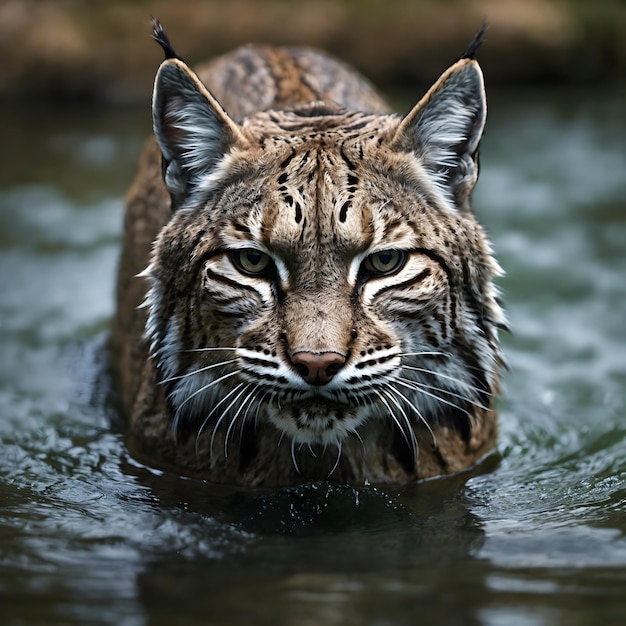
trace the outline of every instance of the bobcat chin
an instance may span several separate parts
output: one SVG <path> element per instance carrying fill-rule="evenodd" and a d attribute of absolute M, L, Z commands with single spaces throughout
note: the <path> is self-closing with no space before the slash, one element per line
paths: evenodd
<path fill-rule="evenodd" d="M 156 75 L 153 99 L 154 138 L 147 143 L 128 199 L 111 348 L 133 451 L 152 464 L 216 482 L 271 486 L 326 479 L 345 483 L 405 482 L 463 470 L 493 449 L 498 421 L 493 407 L 502 363 L 498 332 L 506 323 L 492 279 L 501 272 L 469 203 L 478 174 L 477 153 L 487 114 L 483 78 L 474 54 L 483 36 L 481 30 L 462 58 L 451 66 L 405 117 L 390 112 L 384 100 L 355 71 L 313 49 L 251 46 L 241 48 L 193 71 L 176 54 L 156 19 L 154 36 L 167 54 Z"/>

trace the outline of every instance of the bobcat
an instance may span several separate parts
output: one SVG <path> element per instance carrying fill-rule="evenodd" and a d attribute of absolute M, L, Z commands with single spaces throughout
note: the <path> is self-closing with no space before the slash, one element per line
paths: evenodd
<path fill-rule="evenodd" d="M 166 54 L 156 76 L 153 98 L 154 135 L 141 157 L 138 174 L 129 192 L 111 347 L 134 453 L 158 466 L 216 482 L 258 486 L 288 485 L 313 480 L 402 483 L 464 470 L 493 449 L 498 421 L 493 406 L 503 362 L 497 333 L 506 323 L 492 279 L 501 272 L 469 203 L 478 174 L 477 154 L 486 116 L 485 86 L 474 54 L 484 35 L 481 29 L 461 59 L 452 65 L 404 118 L 390 112 L 386 102 L 353 70 L 316 50 L 246 46 L 192 71 L 176 54 L 157 20 L 153 32 Z"/>

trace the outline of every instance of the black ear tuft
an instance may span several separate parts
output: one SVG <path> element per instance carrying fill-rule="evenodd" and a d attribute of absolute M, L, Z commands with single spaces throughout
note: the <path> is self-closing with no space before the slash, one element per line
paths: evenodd
<path fill-rule="evenodd" d="M 155 16 L 151 17 L 151 22 L 153 26 L 153 32 L 152 37 L 162 48 L 165 55 L 165 59 L 173 59 L 171 58 L 182 60 L 177 54 L 170 42 L 165 30 L 159 20 Z"/>
<path fill-rule="evenodd" d="M 486 20 L 484 20 L 481 25 L 479 29 L 474 36 L 471 42 L 470 42 L 461 58 L 462 59 L 475 59 L 476 53 L 479 46 L 483 43 L 486 31 L 488 26 Z"/>

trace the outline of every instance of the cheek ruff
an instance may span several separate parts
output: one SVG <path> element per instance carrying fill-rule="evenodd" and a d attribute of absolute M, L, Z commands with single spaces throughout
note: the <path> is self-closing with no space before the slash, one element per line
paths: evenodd
<path fill-rule="evenodd" d="M 490 452 L 495 440 L 497 419 L 492 407 L 503 362 L 497 334 L 506 324 L 494 278 L 501 273 L 469 202 L 478 174 L 478 149 L 487 114 L 482 73 L 474 56 L 483 34 L 481 30 L 463 57 L 448 68 L 406 116 L 392 115 L 383 99 L 355 71 L 314 50 L 247 46 L 193 72 L 178 56 L 156 19 L 154 35 L 166 54 L 155 80 L 152 112 L 156 144 L 148 147 L 128 199 L 126 229 L 111 347 L 125 414 L 135 442 L 153 462 L 217 482 L 267 486 L 323 479 L 345 482 L 407 482 L 466 469 Z"/>

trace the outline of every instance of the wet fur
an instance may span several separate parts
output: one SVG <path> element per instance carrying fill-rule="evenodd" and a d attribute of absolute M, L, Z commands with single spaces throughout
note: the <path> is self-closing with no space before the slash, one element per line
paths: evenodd
<path fill-rule="evenodd" d="M 166 57 L 156 79 L 153 110 L 156 141 L 149 140 L 129 193 L 111 346 L 133 450 L 151 463 L 218 482 L 252 485 L 282 485 L 326 478 L 342 482 L 405 482 L 466 469 L 492 449 L 498 425 L 493 405 L 502 364 L 497 332 L 505 323 L 492 280 L 500 271 L 469 203 L 478 174 L 476 156 L 486 114 L 482 76 L 474 57 L 480 36 L 404 119 L 390 112 L 384 100 L 354 71 L 314 50 L 247 46 L 191 72 L 157 29 Z M 346 361 L 327 385 L 311 385 L 302 378 L 293 358 L 297 352 L 342 354 Z M 240 274 L 228 252 L 252 246 L 272 257 L 272 273 L 261 277 Z M 386 249 L 404 250 L 407 262 L 394 276 L 370 276 L 364 269 L 371 254 Z"/>

